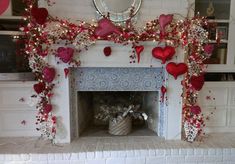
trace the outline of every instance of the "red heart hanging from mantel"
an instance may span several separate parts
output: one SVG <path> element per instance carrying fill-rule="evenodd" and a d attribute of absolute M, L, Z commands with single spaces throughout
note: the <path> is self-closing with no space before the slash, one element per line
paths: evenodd
<path fill-rule="evenodd" d="M 38 24 L 43 25 L 45 23 L 48 16 L 48 12 L 46 8 L 40 8 L 34 7 L 31 9 L 31 13 L 33 17 L 36 21 Z"/>
<path fill-rule="evenodd" d="M 171 62 L 167 64 L 166 67 L 167 72 L 173 76 L 175 77 L 173 78 L 177 79 L 178 76 L 183 74 L 187 72 L 188 70 L 188 68 L 186 64 L 185 63 L 181 63 L 177 64 L 173 62 Z"/>
<path fill-rule="evenodd" d="M 137 55 L 138 64 L 140 61 L 140 55 L 143 50 L 144 50 L 144 46 L 142 45 L 138 46 L 136 46 L 134 47 Z"/>
<path fill-rule="evenodd" d="M 119 35 L 123 34 L 122 33 L 119 28 L 112 23 L 109 19 L 105 18 L 102 19 L 98 21 L 98 25 L 95 30 L 94 33 L 97 37 L 101 37 L 103 38 L 107 37 L 107 36 L 112 34 L 115 33 Z"/>
<path fill-rule="evenodd" d="M 152 56 L 158 59 L 162 60 L 162 64 L 165 64 L 166 61 L 169 60 L 174 56 L 175 52 L 175 48 L 170 46 L 167 46 L 163 48 L 161 47 L 156 47 L 152 49 Z"/>
<path fill-rule="evenodd" d="M 172 22 L 173 18 L 173 14 L 167 14 L 169 15 L 161 14 L 159 18 L 159 23 L 161 31 L 164 33 L 165 29 L 166 26 Z"/>
<path fill-rule="evenodd" d="M 202 88 L 204 84 L 205 78 L 204 80 L 204 75 L 199 75 L 201 76 L 192 76 L 190 80 L 190 82 L 192 86 L 195 90 L 200 91 Z"/>

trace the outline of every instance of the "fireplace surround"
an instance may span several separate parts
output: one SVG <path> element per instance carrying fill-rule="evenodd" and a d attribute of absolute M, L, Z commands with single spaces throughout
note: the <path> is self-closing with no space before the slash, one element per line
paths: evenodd
<path fill-rule="evenodd" d="M 178 77 L 177 80 L 167 74 L 165 70 L 165 66 L 151 56 L 151 50 L 159 43 L 149 42 L 144 42 L 145 49 L 141 56 L 140 63 L 129 63 L 129 55 L 131 52 L 130 46 L 115 45 L 106 41 L 99 41 L 87 51 L 82 52 L 80 56 L 81 66 L 77 68 L 71 68 L 68 78 L 64 78 L 64 76 L 58 76 L 59 85 L 56 85 L 54 91 L 55 95 L 52 101 L 53 104 L 56 104 L 55 108 L 55 113 L 58 117 L 58 125 L 57 129 L 56 142 L 61 143 L 68 143 L 79 137 L 79 124 L 77 95 L 78 91 L 153 91 L 157 91 L 159 96 L 158 101 L 160 101 L 161 93 L 159 92 L 162 85 L 167 87 L 167 92 L 164 102 L 159 104 L 157 131 L 158 135 L 166 139 L 181 139 L 181 131 L 182 93 L 182 87 L 181 85 L 182 77 Z M 183 61 L 182 49 L 177 49 L 176 54 L 172 61 L 179 62 Z M 111 46 L 112 50 L 112 56 L 107 57 L 102 53 L 105 46 Z M 50 64 L 56 66 L 58 61 L 53 57 L 48 59 Z M 57 69 L 58 74 L 62 75 L 64 74 L 64 70 L 63 66 Z"/>

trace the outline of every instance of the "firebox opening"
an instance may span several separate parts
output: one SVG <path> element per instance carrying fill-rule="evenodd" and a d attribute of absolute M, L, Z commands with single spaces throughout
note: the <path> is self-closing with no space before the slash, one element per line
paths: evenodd
<path fill-rule="evenodd" d="M 110 119 L 113 121 L 119 120 L 122 118 L 130 117 L 132 126 L 131 127 L 131 132 L 127 135 L 134 136 L 153 136 L 157 135 L 158 129 L 158 118 L 159 102 L 158 91 L 142 91 L 144 92 L 136 91 L 99 91 L 95 92 L 85 91 L 79 91 L 77 96 L 78 100 L 78 118 L 79 136 L 111 136 L 109 129 Z M 119 131 L 122 127 L 118 127 Z"/>

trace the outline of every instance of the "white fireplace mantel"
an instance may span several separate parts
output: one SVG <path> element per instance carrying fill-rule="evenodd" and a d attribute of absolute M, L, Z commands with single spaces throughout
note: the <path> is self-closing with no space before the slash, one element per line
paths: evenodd
<path fill-rule="evenodd" d="M 81 67 L 146 67 L 146 68 L 153 67 L 165 67 L 165 65 L 162 65 L 160 61 L 152 57 L 151 51 L 158 44 L 153 42 L 144 42 L 139 44 L 144 45 L 145 49 L 141 54 L 141 58 L 140 63 L 130 64 L 129 56 L 132 52 L 131 45 L 127 46 L 119 45 L 109 42 L 105 41 L 97 41 L 94 45 L 90 46 L 88 50 L 80 53 L 79 55 L 81 62 Z M 55 104 L 54 114 L 59 118 L 58 131 L 56 137 L 56 141 L 62 143 L 69 143 L 73 137 L 75 133 L 71 130 L 78 126 L 71 122 L 71 114 L 70 112 L 72 105 L 70 101 L 70 91 L 71 89 L 69 79 L 72 77 L 64 78 L 64 68 L 68 66 L 64 64 L 56 64 L 58 60 L 53 57 L 49 58 L 49 63 L 56 68 L 56 70 L 59 75 L 56 80 L 56 85 L 54 91 L 54 96 L 52 100 L 52 104 Z M 168 80 L 166 81 L 167 89 L 167 94 L 168 100 L 166 108 L 167 112 L 166 117 L 166 127 L 164 130 L 164 139 L 181 139 L 181 124 L 182 104 L 182 100 L 181 96 L 182 92 L 182 85 L 181 87 L 182 75 L 176 80 L 171 76 L 167 74 L 165 76 Z M 175 57 L 171 61 L 179 62 L 183 62 L 183 49 L 177 48 Z M 107 57 L 103 54 L 103 48 L 109 45 L 112 49 L 112 53 L 111 56 Z"/>

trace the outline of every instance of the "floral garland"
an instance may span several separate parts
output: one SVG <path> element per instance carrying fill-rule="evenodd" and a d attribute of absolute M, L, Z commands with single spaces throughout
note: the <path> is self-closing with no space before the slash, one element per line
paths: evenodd
<path fill-rule="evenodd" d="M 200 108 L 197 104 L 197 93 L 202 87 L 204 83 L 204 73 L 207 66 L 202 62 L 206 59 L 209 58 L 213 50 L 213 46 L 208 44 L 208 32 L 204 29 L 208 25 L 206 19 L 196 16 L 192 19 L 178 20 L 174 20 L 173 15 L 160 15 L 159 19 L 149 21 L 143 29 L 137 30 L 129 19 L 124 26 L 114 24 L 109 19 L 104 17 L 97 22 L 92 24 L 82 21 L 73 23 L 50 16 L 46 8 L 40 8 L 36 7 L 36 1 L 28 0 L 24 0 L 27 5 L 25 17 L 24 19 L 29 23 L 20 29 L 25 33 L 26 38 L 26 45 L 24 50 L 29 60 L 29 64 L 32 70 L 38 79 L 38 83 L 34 85 L 34 89 L 37 94 L 38 101 L 37 106 L 38 111 L 37 120 L 38 128 L 41 132 L 42 136 L 54 140 L 56 132 L 56 117 L 53 113 L 53 105 L 50 103 L 53 96 L 54 79 L 56 76 L 56 70 L 46 62 L 45 58 L 49 55 L 53 55 L 58 58 L 61 62 L 66 63 L 71 67 L 77 67 L 81 65 L 77 54 L 84 50 L 87 50 L 91 44 L 93 44 L 98 40 L 105 40 L 124 45 L 132 44 L 133 52 L 130 56 L 130 63 L 140 62 L 141 53 L 144 49 L 144 46 L 139 44 L 140 41 L 151 41 L 163 43 L 167 46 L 163 48 L 158 46 L 152 50 L 152 56 L 164 64 L 174 56 L 176 48 L 181 46 L 185 49 L 186 63 L 179 63 L 169 62 L 166 66 L 167 72 L 176 78 L 180 75 L 186 74 L 182 84 L 184 88 L 182 96 L 184 101 L 183 114 L 183 123 L 187 141 L 192 141 L 201 134 L 203 127 L 205 126 L 203 116 Z M 108 56 L 112 53 L 110 47 L 104 48 L 104 54 Z M 55 48 L 51 48 L 56 44 L 63 44 L 63 47 Z M 65 78 L 69 72 L 69 68 L 64 68 Z M 167 89 L 164 85 L 161 90 L 164 95 Z M 47 0 L 48 4 L 52 6 L 51 1 Z M 193 135 L 189 131 L 194 131 Z"/>

